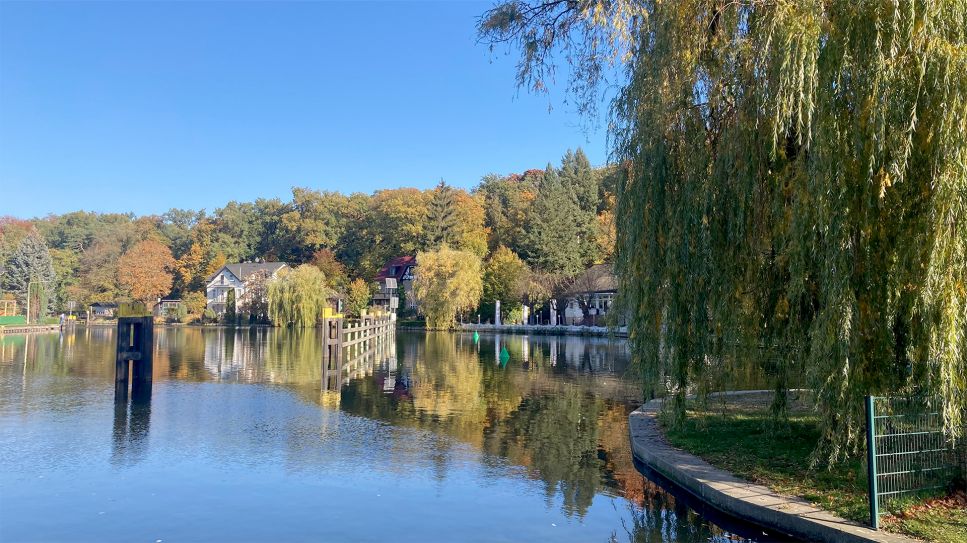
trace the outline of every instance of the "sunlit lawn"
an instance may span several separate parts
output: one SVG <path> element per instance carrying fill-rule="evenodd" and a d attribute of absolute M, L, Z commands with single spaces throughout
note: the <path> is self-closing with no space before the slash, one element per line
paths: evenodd
<path fill-rule="evenodd" d="M 711 463 L 738 476 L 769 487 L 782 494 L 801 497 L 842 517 L 863 523 L 869 522 L 866 465 L 858 457 L 837 465 L 811 467 L 810 456 L 819 437 L 817 419 L 811 414 L 793 413 L 787 424 L 775 429 L 767 409 L 761 405 L 752 407 L 731 405 L 724 409 L 696 409 L 689 411 L 686 423 L 679 429 L 666 428 L 667 439 L 675 446 L 691 452 Z M 933 502 L 931 507 L 912 504 L 884 519 L 881 524 L 884 528 L 932 541 L 948 543 L 967 543 L 967 503 L 959 498 Z"/>

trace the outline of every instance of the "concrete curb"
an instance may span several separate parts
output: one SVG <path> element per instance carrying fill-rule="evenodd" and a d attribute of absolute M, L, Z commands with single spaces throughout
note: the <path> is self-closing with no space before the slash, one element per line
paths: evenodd
<path fill-rule="evenodd" d="M 7 334 L 17 334 L 40 333 L 51 333 L 60 331 L 60 325 L 9 325 L 7 326 L 0 326 L 0 335 Z"/>
<path fill-rule="evenodd" d="M 703 460 L 668 444 L 656 422 L 662 400 L 651 400 L 629 416 L 629 428 L 633 454 L 637 460 L 708 505 L 724 513 L 752 523 L 810 541 L 861 543 L 913 543 L 917 540 L 896 534 L 873 530 L 860 524 L 837 517 L 798 498 L 782 496 L 763 486 L 753 484 L 712 466 Z"/>
<path fill-rule="evenodd" d="M 628 336 L 627 327 L 619 327 L 614 329 L 604 326 L 558 325 L 538 325 L 504 324 L 500 325 L 464 323 L 458 326 L 457 330 L 497 333 L 561 336 L 581 336 L 612 337 L 625 340 Z"/>

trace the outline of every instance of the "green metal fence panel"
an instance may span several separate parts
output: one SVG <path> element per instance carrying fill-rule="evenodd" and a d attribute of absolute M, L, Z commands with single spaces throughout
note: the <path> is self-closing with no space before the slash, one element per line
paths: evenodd
<path fill-rule="evenodd" d="M 874 529 L 878 528 L 881 512 L 888 510 L 891 504 L 903 498 L 939 492 L 947 488 L 957 475 L 958 467 L 954 444 L 945 433 L 943 417 L 938 408 L 939 398 L 892 398 L 868 396 L 866 400 L 867 421 L 868 467 L 871 525 Z"/>

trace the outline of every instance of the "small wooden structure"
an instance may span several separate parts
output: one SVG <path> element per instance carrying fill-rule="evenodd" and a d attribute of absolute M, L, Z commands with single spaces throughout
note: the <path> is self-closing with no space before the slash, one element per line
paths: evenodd
<path fill-rule="evenodd" d="M 0 316 L 13 316 L 18 315 L 18 309 L 16 300 L 12 300 L 2 299 L 0 302 Z"/>
<path fill-rule="evenodd" d="M 373 366 L 367 363 L 380 359 L 389 346 L 389 342 L 395 341 L 395 323 L 389 314 L 381 312 L 373 315 L 365 315 L 358 320 L 345 318 L 339 313 L 326 313 L 323 323 L 323 336 L 322 387 L 323 391 L 339 391 L 343 384 L 345 378 L 352 379 Z"/>
<path fill-rule="evenodd" d="M 127 401 L 129 382 L 133 396 L 150 395 L 153 367 L 153 318 L 142 304 L 123 304 L 119 309 L 119 316 L 117 324 L 115 401 Z"/>

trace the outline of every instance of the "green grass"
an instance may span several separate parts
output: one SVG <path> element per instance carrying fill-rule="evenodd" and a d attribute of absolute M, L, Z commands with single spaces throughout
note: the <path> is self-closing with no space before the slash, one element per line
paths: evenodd
<path fill-rule="evenodd" d="M 740 477 L 771 488 L 778 493 L 800 497 L 839 516 L 866 524 L 869 517 L 866 468 L 859 458 L 829 467 L 810 468 L 810 456 L 819 437 L 817 419 L 810 415 L 791 415 L 788 424 L 773 430 L 770 414 L 761 411 L 739 408 L 726 414 L 706 411 L 690 411 L 683 427 L 678 429 L 666 428 L 666 435 L 670 443 Z M 948 543 L 967 543 L 967 509 L 955 506 L 927 508 L 914 505 L 907 509 L 907 514 L 885 518 L 885 528 L 933 541 Z"/>
<path fill-rule="evenodd" d="M 7 325 L 22 325 L 26 322 L 24 316 L 0 316 L 0 326 Z"/>
<path fill-rule="evenodd" d="M 892 521 L 888 527 L 893 528 L 892 524 L 897 524 L 898 530 L 913 536 L 930 541 L 940 542 L 961 543 L 967 542 L 967 507 L 955 507 L 913 508 L 913 511 Z"/>

